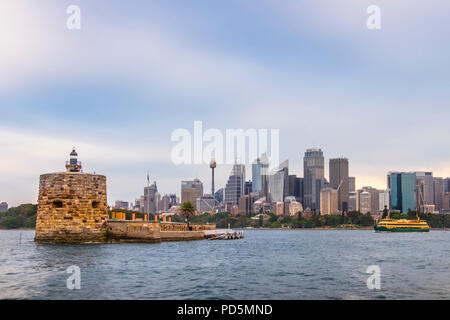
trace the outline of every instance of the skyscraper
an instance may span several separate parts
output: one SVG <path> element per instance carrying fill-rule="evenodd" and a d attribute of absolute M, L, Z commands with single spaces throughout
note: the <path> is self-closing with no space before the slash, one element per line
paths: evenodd
<path fill-rule="evenodd" d="M 389 208 L 389 192 L 386 190 L 380 190 L 379 193 L 379 211 L 382 211 L 386 208 L 384 207 Z"/>
<path fill-rule="evenodd" d="M 304 201 L 303 208 L 309 208 L 314 211 L 319 210 L 320 208 L 320 192 L 324 179 L 324 160 L 323 153 L 321 149 L 307 149 L 304 156 Z"/>
<path fill-rule="evenodd" d="M 355 192 L 356 190 L 356 181 L 355 177 L 349 177 L 349 192 Z"/>
<path fill-rule="evenodd" d="M 214 212 L 215 206 L 215 199 L 213 195 L 206 194 L 202 196 L 197 198 L 196 201 L 196 206 L 197 210 L 201 213 L 208 212 Z"/>
<path fill-rule="evenodd" d="M 347 158 L 337 158 L 333 159 L 330 159 L 329 164 L 330 187 L 334 189 L 338 190 L 338 209 L 342 212 L 348 212 L 349 192 L 349 164 Z"/>
<path fill-rule="evenodd" d="M 144 213 L 148 214 L 150 213 L 154 214 L 157 210 L 157 203 L 158 199 L 156 197 L 158 193 L 158 190 L 156 185 L 156 181 L 154 181 L 154 184 L 144 188 L 144 199 L 143 203 L 144 207 Z"/>
<path fill-rule="evenodd" d="M 160 202 L 159 200 L 158 210 L 165 211 L 167 211 L 170 207 L 170 198 L 167 194 L 163 196 L 162 195 Z"/>
<path fill-rule="evenodd" d="M 191 181 L 182 181 L 181 190 L 181 202 L 191 202 L 191 203 L 195 208 L 197 204 L 197 198 L 203 196 L 203 184 L 199 179 L 195 179 Z"/>
<path fill-rule="evenodd" d="M 281 164 L 279 168 L 274 170 L 269 177 L 269 190 L 272 202 L 283 202 L 285 198 L 289 192 L 289 183 L 288 164 L 287 160 Z"/>
<path fill-rule="evenodd" d="M 416 178 L 416 203 L 417 201 L 416 207 L 418 208 L 422 205 L 430 205 L 434 204 L 434 195 L 433 172 L 415 172 Z"/>
<path fill-rule="evenodd" d="M 219 204 L 223 202 L 224 198 L 224 190 L 225 189 L 221 188 L 215 192 L 214 197 L 217 203 L 219 203 Z"/>
<path fill-rule="evenodd" d="M 373 201 L 372 202 L 371 195 L 372 195 L 370 192 L 366 191 L 362 191 L 358 193 L 358 206 L 359 212 L 365 214 L 370 212 L 371 214 L 371 205 Z"/>
<path fill-rule="evenodd" d="M 238 205 L 239 198 L 243 195 L 244 191 L 245 173 L 245 165 L 239 164 L 235 164 L 233 167 L 225 188 L 225 199 L 224 201 L 228 209 L 235 205 Z"/>
<path fill-rule="evenodd" d="M 378 189 L 368 186 L 366 186 L 356 192 L 357 204 L 357 209 L 362 213 L 366 213 L 370 212 L 372 214 L 377 214 L 380 210 L 380 192 Z"/>
<path fill-rule="evenodd" d="M 303 203 L 303 178 L 300 178 L 295 175 L 289 175 L 289 191 L 288 196 L 294 196 L 298 202 Z"/>
<path fill-rule="evenodd" d="M 320 211 L 321 215 L 329 215 L 338 213 L 338 192 L 336 189 L 332 188 L 325 188 L 320 191 Z"/>
<path fill-rule="evenodd" d="M 348 208 L 349 212 L 356 211 L 357 211 L 357 193 L 355 192 L 349 192 L 349 203 Z"/>
<path fill-rule="evenodd" d="M 250 195 L 252 192 L 252 187 L 253 189 L 252 182 L 253 181 L 246 181 L 244 184 L 244 195 Z"/>
<path fill-rule="evenodd" d="M 263 156 L 257 159 L 256 160 L 252 165 L 252 190 L 256 192 L 261 192 L 263 189 L 263 184 L 262 177 L 263 175 L 267 175 L 268 167 L 268 160 L 265 154 Z"/>
<path fill-rule="evenodd" d="M 399 210 L 403 213 L 407 213 L 408 209 L 415 210 L 416 203 L 415 199 L 416 189 L 415 173 L 395 172 L 389 172 L 388 175 L 388 186 L 390 202 L 390 209 L 395 210 Z"/>
<path fill-rule="evenodd" d="M 444 193 L 449 193 L 450 191 L 450 178 L 445 178 L 444 181 Z"/>
<path fill-rule="evenodd" d="M 120 200 L 116 200 L 115 202 L 114 209 L 119 209 L 128 210 L 129 208 L 129 202 L 124 201 Z"/>
<path fill-rule="evenodd" d="M 444 179 L 442 178 L 436 177 L 433 179 L 434 199 L 435 211 L 442 212 L 443 212 L 444 202 L 444 196 L 445 192 L 443 191 L 445 190 Z"/>
<path fill-rule="evenodd" d="M 176 194 L 170 194 L 169 197 L 170 199 L 169 204 L 169 208 L 173 207 L 171 206 L 176 206 L 178 201 L 177 202 L 177 198 Z"/>

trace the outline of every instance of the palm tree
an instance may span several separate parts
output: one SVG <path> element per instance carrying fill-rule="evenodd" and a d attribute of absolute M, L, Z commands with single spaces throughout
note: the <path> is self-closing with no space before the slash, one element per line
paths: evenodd
<path fill-rule="evenodd" d="M 179 210 L 179 212 L 187 221 L 187 229 L 190 230 L 190 227 L 189 220 L 195 213 L 195 209 L 191 202 L 183 202 Z"/>

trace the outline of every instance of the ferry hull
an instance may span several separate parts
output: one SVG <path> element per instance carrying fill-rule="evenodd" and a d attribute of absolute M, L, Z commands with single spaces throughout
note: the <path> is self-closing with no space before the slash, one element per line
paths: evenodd
<path fill-rule="evenodd" d="M 378 232 L 428 232 L 431 230 L 428 228 L 424 228 L 404 227 L 395 227 L 389 228 L 382 226 L 374 226 L 374 230 Z"/>

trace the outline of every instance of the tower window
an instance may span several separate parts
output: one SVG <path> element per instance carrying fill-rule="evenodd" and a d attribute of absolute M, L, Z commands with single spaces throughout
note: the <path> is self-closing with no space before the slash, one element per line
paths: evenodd
<path fill-rule="evenodd" d="M 63 202 L 61 201 L 53 201 L 52 206 L 54 208 L 62 208 L 63 206 Z"/>
<path fill-rule="evenodd" d="M 94 208 L 98 208 L 100 206 L 100 202 L 96 201 L 93 201 L 92 204 L 93 209 Z"/>

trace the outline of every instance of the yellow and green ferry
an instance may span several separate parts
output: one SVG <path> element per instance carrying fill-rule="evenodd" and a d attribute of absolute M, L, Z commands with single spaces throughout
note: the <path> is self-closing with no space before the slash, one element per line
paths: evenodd
<path fill-rule="evenodd" d="M 419 216 L 415 220 L 401 219 L 392 219 L 388 216 L 387 218 L 381 220 L 374 226 L 374 230 L 378 232 L 386 231 L 387 232 L 429 232 L 430 228 L 426 221 L 420 220 Z"/>

